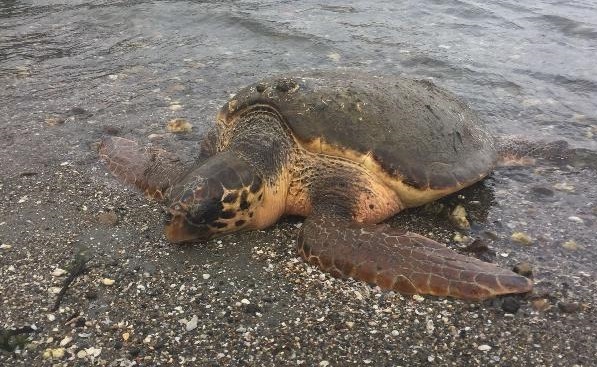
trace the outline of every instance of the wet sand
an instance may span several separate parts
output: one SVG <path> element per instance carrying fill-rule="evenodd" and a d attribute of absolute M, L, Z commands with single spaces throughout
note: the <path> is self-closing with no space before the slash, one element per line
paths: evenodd
<path fill-rule="evenodd" d="M 170 246 L 162 236 L 162 208 L 114 179 L 97 159 L 96 144 L 104 134 L 116 134 L 176 151 L 185 159 L 195 160 L 199 140 L 230 93 L 261 76 L 298 68 L 360 67 L 369 70 L 390 70 L 391 57 L 400 58 L 399 48 L 379 59 L 376 49 L 385 43 L 363 43 L 357 52 L 340 41 L 308 36 L 271 34 L 270 23 L 239 23 L 259 40 L 251 51 L 236 52 L 244 46 L 230 22 L 218 29 L 223 18 L 216 5 L 192 8 L 195 16 L 205 10 L 207 39 L 196 43 L 186 36 L 198 32 L 189 28 L 155 29 L 139 18 L 177 20 L 188 26 L 194 18 L 163 4 L 156 10 L 142 3 L 129 10 L 139 15 L 135 29 L 109 7 L 50 7 L 26 15 L 49 34 L 25 29 L 17 15 L 6 18 L 5 59 L 0 75 L 5 86 L 0 95 L 0 364 L 20 366 L 72 365 L 307 366 L 525 365 L 532 366 L 594 366 L 596 347 L 597 172 L 580 164 L 501 168 L 480 184 L 431 206 L 405 212 L 388 221 L 392 226 L 403 226 L 463 251 L 470 236 L 486 246 L 473 254 L 508 268 L 528 262 L 536 286 L 532 294 L 469 304 L 460 300 L 405 296 L 377 290 L 357 281 L 332 279 L 299 259 L 293 246 L 300 218 L 288 218 L 266 231 L 245 233 L 191 246 Z M 592 149 L 595 144 L 591 93 L 576 79 L 545 90 L 546 73 L 525 88 L 527 76 L 511 84 L 493 84 L 494 73 L 482 74 L 482 66 L 472 76 L 433 64 L 403 61 L 404 72 L 420 76 L 435 76 L 437 84 L 453 88 L 499 131 L 553 139 L 564 137 L 575 146 Z M 570 103 L 575 93 L 582 95 L 576 115 L 544 95 L 543 90 L 570 91 L 561 99 Z M 447 217 L 458 203 L 466 209 L 472 230 L 460 231 Z M 189 133 L 171 134 L 165 128 L 173 118 L 185 118 L 194 126 Z M 86 270 L 69 286 L 57 310 L 52 310 L 64 280 L 78 268 Z M 526 246 L 510 238 L 519 231 L 532 239 Z M 333 8 L 335 20 L 351 13 L 350 9 Z M 287 20 L 297 14 L 284 8 L 276 10 Z M 295 52 L 307 46 L 311 47 L 304 59 Z M 277 52 L 259 48 L 269 40 Z M 122 30 L 138 29 L 140 35 L 130 35 Z M 241 11 L 236 20 L 250 17 Z"/>
<path fill-rule="evenodd" d="M 55 139 L 87 121 L 76 119 L 54 127 L 41 121 L 36 129 L 2 137 L 13 148 L 2 150 L 0 284 L 2 295 L 2 330 L 12 351 L 0 352 L 2 363 L 29 365 L 91 363 L 114 365 L 132 360 L 140 364 L 237 365 L 412 365 L 432 363 L 439 365 L 592 365 L 595 353 L 595 210 L 594 171 L 574 168 L 528 167 L 502 169 L 482 183 L 433 206 L 404 213 L 389 221 L 459 247 L 452 239 L 456 232 L 482 239 L 496 254 L 489 252 L 488 259 L 508 268 L 525 261 L 531 264 L 536 286 L 532 295 L 475 303 L 429 297 L 413 297 L 379 291 L 359 282 L 334 279 L 301 261 L 294 250 L 294 238 L 301 219 L 291 218 L 266 231 L 241 234 L 194 246 L 174 246 L 166 243 L 161 231 L 161 208 L 113 179 L 98 161 L 93 143 L 72 145 L 68 139 Z M 71 284 L 56 312 L 51 310 L 67 273 L 81 256 L 88 259 L 85 272 Z M 446 218 L 456 204 L 464 205 L 473 224 L 471 233 L 461 232 Z M 534 239 L 526 246 L 511 240 L 513 232 L 522 230 Z M 568 248 L 562 245 L 572 239 L 578 245 Z M 165 137 L 175 143 L 179 136 Z M 59 355 L 48 358 L 53 349 Z"/>

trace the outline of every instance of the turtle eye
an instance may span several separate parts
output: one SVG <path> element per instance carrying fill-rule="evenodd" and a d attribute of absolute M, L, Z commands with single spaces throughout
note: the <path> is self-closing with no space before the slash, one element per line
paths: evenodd
<path fill-rule="evenodd" d="M 165 213 L 164 220 L 164 224 L 167 225 L 171 223 L 173 218 L 173 214 L 169 211 L 167 210 Z"/>
<path fill-rule="evenodd" d="M 179 203 L 178 203 L 171 205 L 167 210 L 166 208 L 166 213 L 170 218 L 174 216 L 185 216 L 187 213 L 185 207 Z"/>

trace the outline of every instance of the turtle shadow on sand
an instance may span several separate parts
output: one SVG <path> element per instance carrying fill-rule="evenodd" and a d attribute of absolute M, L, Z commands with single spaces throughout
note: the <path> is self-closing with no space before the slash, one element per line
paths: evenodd
<path fill-rule="evenodd" d="M 499 164 L 550 154 L 557 158 L 570 150 L 562 144 L 541 145 L 493 138 L 473 111 L 452 94 L 427 81 L 351 72 L 311 71 L 267 78 L 242 89 L 222 107 L 216 118 L 216 126 L 205 138 L 200 151 L 208 159 L 187 165 L 176 155 L 155 147 L 140 148 L 134 141 L 118 137 L 107 137 L 101 142 L 100 155 L 114 175 L 167 205 L 165 233 L 168 240 L 175 243 L 203 241 L 236 232 L 268 228 L 286 214 L 307 217 L 297 236 L 297 250 L 305 260 L 338 277 L 350 277 L 406 294 L 418 293 L 478 300 L 504 294 L 529 292 L 533 286 L 530 280 L 511 271 L 458 253 L 433 240 L 402 228 L 399 215 L 392 219 L 392 226 L 380 223 L 403 210 L 420 207 L 466 188 L 482 180 Z M 482 193 L 483 198 L 473 214 L 482 222 L 492 201 L 491 189 L 480 183 L 470 190 Z"/>

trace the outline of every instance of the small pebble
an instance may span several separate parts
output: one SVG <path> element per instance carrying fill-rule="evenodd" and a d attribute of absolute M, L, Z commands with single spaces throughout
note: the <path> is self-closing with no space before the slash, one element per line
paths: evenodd
<path fill-rule="evenodd" d="M 502 303 L 502 308 L 505 312 L 509 313 L 514 314 L 519 310 L 520 306 L 520 302 L 517 298 L 508 296 L 509 297 L 504 297 Z"/>
<path fill-rule="evenodd" d="M 209 278 L 211 277 L 210 274 L 204 273 L 206 274 L 202 274 L 202 278 L 205 280 L 211 279 Z"/>
<path fill-rule="evenodd" d="M 44 359 L 55 358 L 60 358 L 64 357 L 65 353 L 65 349 L 63 348 L 59 348 L 51 349 L 53 348 L 49 348 L 44 351 L 44 352 L 42 356 Z"/>
<path fill-rule="evenodd" d="M 479 345 L 477 349 L 481 351 L 488 351 L 492 349 L 491 346 L 490 346 L 486 344 L 481 344 L 483 345 Z"/>
<path fill-rule="evenodd" d="M 491 262 L 495 255 L 495 251 L 491 250 L 484 239 L 478 238 L 469 242 L 463 251 L 469 253 L 474 254 L 474 256 L 483 261 Z"/>
<path fill-rule="evenodd" d="M 530 263 L 526 262 L 522 262 L 514 266 L 513 271 L 518 274 L 523 276 L 528 277 L 532 275 L 533 269 Z"/>
<path fill-rule="evenodd" d="M 554 188 L 560 191 L 572 192 L 576 189 L 575 188 L 574 186 L 564 182 L 563 183 L 559 183 L 554 185 Z"/>
<path fill-rule="evenodd" d="M 244 308 L 244 312 L 248 314 L 256 315 L 256 314 L 261 312 L 261 310 L 257 305 L 253 304 L 246 304 Z"/>
<path fill-rule="evenodd" d="M 482 235 L 492 240 L 496 240 L 499 239 L 499 236 L 497 232 L 489 230 L 485 230 L 481 232 Z"/>
<path fill-rule="evenodd" d="M 118 221 L 118 217 L 117 214 L 112 211 L 108 211 L 110 212 L 105 212 L 97 214 L 97 221 L 101 224 L 108 226 L 112 226 L 116 225 Z"/>
<path fill-rule="evenodd" d="M 571 302 L 559 302 L 558 305 L 559 310 L 564 313 L 575 313 L 579 311 L 581 306 L 577 303 Z"/>
<path fill-rule="evenodd" d="M 87 354 L 93 357 L 97 357 L 101 354 L 102 348 L 101 348 L 90 347 L 85 350 Z"/>
<path fill-rule="evenodd" d="M 192 130 L 192 126 L 186 119 L 180 118 L 170 120 L 167 124 L 166 129 L 168 132 L 175 133 L 187 133 L 191 131 Z"/>
<path fill-rule="evenodd" d="M 325 367 L 329 366 L 329 362 L 325 360 L 324 360 L 320 362 L 319 365 L 321 367 Z"/>
<path fill-rule="evenodd" d="M 562 245 L 563 248 L 574 251 L 574 250 L 578 250 L 579 247 L 577 243 L 573 240 L 571 240 L 564 242 Z"/>
<path fill-rule="evenodd" d="M 45 123 L 49 126 L 55 126 L 63 124 L 66 120 L 65 118 L 59 117 L 49 117 L 45 119 Z"/>
<path fill-rule="evenodd" d="M 20 65 L 15 67 L 15 75 L 19 78 L 26 78 L 31 76 L 31 71 L 29 67 L 27 66 L 22 66 Z"/>
<path fill-rule="evenodd" d="M 465 230 L 470 229 L 470 224 L 467 218 L 467 214 L 465 208 L 461 205 L 457 205 L 452 212 L 450 216 L 450 220 L 459 228 Z"/>
<path fill-rule="evenodd" d="M 114 284 L 115 282 L 115 280 L 108 278 L 103 278 L 101 281 L 101 283 L 107 286 L 110 286 Z"/>
<path fill-rule="evenodd" d="M 468 236 L 462 234 L 458 232 L 456 232 L 453 238 L 453 241 L 459 243 L 466 243 L 471 242 L 472 238 Z"/>
<path fill-rule="evenodd" d="M 570 216 L 569 215 L 568 220 L 581 224 L 585 223 L 583 222 L 585 221 L 581 218 L 577 216 Z"/>
<path fill-rule="evenodd" d="M 531 305 L 534 310 L 539 311 L 545 311 L 552 307 L 550 303 L 547 299 L 543 298 L 539 298 L 541 299 L 536 299 L 531 302 Z"/>
<path fill-rule="evenodd" d="M 153 141 L 156 140 L 161 139 L 165 136 L 161 134 L 150 134 L 149 136 L 148 134 L 148 139 Z"/>
<path fill-rule="evenodd" d="M 512 240 L 519 243 L 523 245 L 530 245 L 534 242 L 530 236 L 523 232 L 514 232 L 511 237 Z"/>
<path fill-rule="evenodd" d="M 68 336 L 66 336 L 60 341 L 59 345 L 62 347 L 66 346 L 67 345 L 72 341 L 72 337 Z"/>
<path fill-rule="evenodd" d="M 420 302 L 424 301 L 425 298 L 423 296 L 416 294 L 412 296 L 413 300 L 418 301 L 416 302 Z"/>
<path fill-rule="evenodd" d="M 231 99 L 232 100 L 228 101 L 228 108 L 229 112 L 234 112 L 238 104 L 238 101 Z M 233 98 L 234 96 L 234 94 L 232 94 L 231 93 L 230 98 Z"/>
<path fill-rule="evenodd" d="M 432 334 L 435 329 L 435 327 L 433 321 L 434 320 L 428 320 L 426 323 L 426 329 L 429 334 Z"/>
<path fill-rule="evenodd" d="M 197 327 L 198 319 L 198 318 L 195 314 L 191 319 L 191 320 L 186 323 L 185 327 L 187 331 L 191 331 L 195 329 Z"/>
<path fill-rule="evenodd" d="M 250 304 L 250 301 L 247 299 L 245 298 L 240 301 L 241 303 L 246 305 Z"/>
<path fill-rule="evenodd" d="M 67 273 L 66 270 L 59 268 L 57 268 L 52 271 L 51 275 L 55 277 L 59 277 L 65 275 Z"/>
<path fill-rule="evenodd" d="M 341 59 L 341 55 L 339 53 L 333 52 L 328 54 L 327 53 L 327 57 L 331 60 L 335 62 L 337 62 Z"/>

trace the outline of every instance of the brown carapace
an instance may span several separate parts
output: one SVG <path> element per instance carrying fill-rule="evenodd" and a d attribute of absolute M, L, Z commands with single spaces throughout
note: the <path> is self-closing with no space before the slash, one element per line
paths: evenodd
<path fill-rule="evenodd" d="M 309 71 L 266 79 L 240 90 L 218 113 L 215 130 L 209 134 L 202 151 L 211 155 L 204 163 L 187 167 L 173 155 L 156 148 L 139 148 L 133 141 L 115 137 L 103 139 L 99 153 L 114 174 L 154 198 L 167 202 L 166 236 L 172 242 L 202 241 L 239 231 L 268 228 L 286 213 L 306 217 L 297 239 L 298 252 L 304 259 L 337 277 L 352 277 L 382 288 L 408 294 L 418 293 L 478 300 L 502 294 L 529 292 L 533 286 L 530 280 L 513 272 L 458 253 L 426 237 L 379 223 L 406 208 L 420 205 L 457 191 L 484 178 L 498 162 L 499 154 L 494 140 L 474 113 L 454 96 L 427 81 L 350 72 Z"/>

